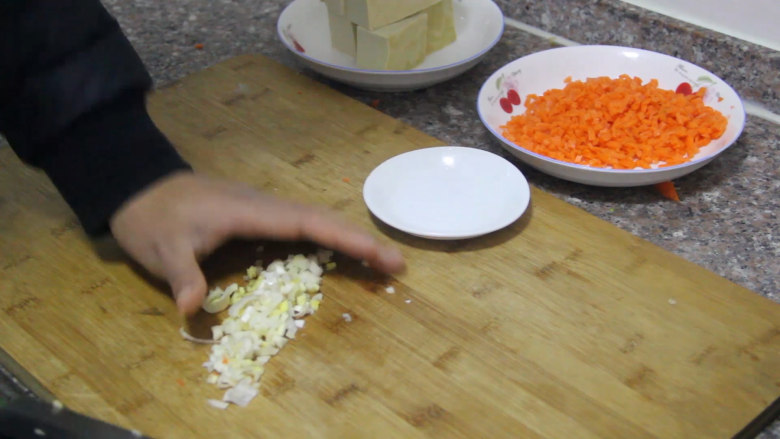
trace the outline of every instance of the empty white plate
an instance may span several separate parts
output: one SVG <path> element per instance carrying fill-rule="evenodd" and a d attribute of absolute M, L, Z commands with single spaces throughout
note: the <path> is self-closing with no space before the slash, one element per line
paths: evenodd
<path fill-rule="evenodd" d="M 365 202 L 371 212 L 381 221 L 397 229 L 416 236 L 434 239 L 460 239 L 469 238 L 493 232 L 509 225 L 519 218 L 526 209 L 530 200 L 530 191 L 527 181 L 519 170 L 507 160 L 495 154 L 475 148 L 454 146 L 442 146 L 422 149 L 404 153 L 387 160 L 374 169 L 366 179 L 363 190 Z"/>

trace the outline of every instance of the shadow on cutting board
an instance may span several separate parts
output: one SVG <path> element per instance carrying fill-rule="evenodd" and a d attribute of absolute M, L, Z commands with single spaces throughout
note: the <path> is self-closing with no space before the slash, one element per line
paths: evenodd
<path fill-rule="evenodd" d="M 488 234 L 466 239 L 444 240 L 431 239 L 414 236 L 396 229 L 386 224 L 369 212 L 372 221 L 381 233 L 402 244 L 420 249 L 450 253 L 477 251 L 499 246 L 513 239 L 526 229 L 533 215 L 533 203 L 529 203 L 528 207 L 521 217 L 511 224 L 501 229 Z"/>

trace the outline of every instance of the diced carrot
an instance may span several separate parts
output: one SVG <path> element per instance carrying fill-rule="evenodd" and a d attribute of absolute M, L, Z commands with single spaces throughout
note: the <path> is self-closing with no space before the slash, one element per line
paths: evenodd
<path fill-rule="evenodd" d="M 671 200 L 679 202 L 680 200 L 677 192 L 673 182 L 669 181 L 665 182 L 658 183 L 654 185 L 657 190 L 665 197 Z"/>
<path fill-rule="evenodd" d="M 541 95 L 530 94 L 525 98 L 526 113 L 514 116 L 501 129 L 506 138 L 516 144 L 537 153 L 563 161 L 591 166 L 621 169 L 646 168 L 675 165 L 691 160 L 702 146 L 719 137 L 725 132 L 727 120 L 721 113 L 703 103 L 704 87 L 689 96 L 658 88 L 658 81 L 654 79 L 643 85 L 640 78 L 623 74 L 615 79 L 607 77 L 590 78 L 584 81 L 573 81 L 567 76 L 564 89 L 549 89 Z"/>

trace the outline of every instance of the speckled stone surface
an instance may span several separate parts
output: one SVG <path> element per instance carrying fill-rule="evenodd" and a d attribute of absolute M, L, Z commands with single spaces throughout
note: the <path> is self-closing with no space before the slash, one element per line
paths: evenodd
<path fill-rule="evenodd" d="M 656 51 L 687 60 L 709 70 L 726 81 L 746 100 L 759 102 L 774 112 L 780 112 L 780 52 L 692 25 L 616 0 L 558 0 L 534 1 L 498 0 L 505 15 L 550 32 L 584 44 L 603 44 L 628 46 Z M 701 7 L 707 7 L 704 1 Z"/>
<path fill-rule="evenodd" d="M 378 109 L 442 140 L 443 144 L 469 145 L 498 153 L 518 165 L 531 184 L 770 299 L 780 303 L 780 200 L 780 163 L 778 157 L 779 126 L 750 115 L 740 140 L 708 166 L 675 182 L 682 201 L 678 204 L 664 199 L 652 188 L 597 188 L 566 182 L 540 173 L 518 162 L 501 148 L 480 123 L 475 106 L 478 88 L 495 69 L 520 56 L 555 46 L 552 42 L 508 26 L 501 41 L 480 64 L 460 77 L 425 90 L 403 93 L 382 93 L 361 91 L 328 80 L 304 69 L 277 39 L 275 23 L 287 0 L 104 0 L 105 5 L 117 18 L 161 88 L 190 73 L 239 54 L 261 53 L 365 103 L 379 99 Z M 780 112 L 780 55 L 775 51 L 686 24 L 613 0 L 551 0 L 543 2 L 497 0 L 506 16 L 584 44 L 613 44 L 633 46 L 666 53 L 698 64 L 729 82 L 745 98 L 776 112 Z M 761 434 L 761 439 L 780 439 L 780 420 Z"/>

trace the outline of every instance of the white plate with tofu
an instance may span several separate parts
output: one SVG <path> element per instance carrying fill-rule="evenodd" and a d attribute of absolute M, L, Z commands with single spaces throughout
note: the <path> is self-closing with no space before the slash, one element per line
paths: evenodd
<path fill-rule="evenodd" d="M 364 201 L 369 209 L 378 219 L 394 228 L 419 237 L 443 240 L 472 238 L 499 230 L 513 223 L 524 213 L 530 203 L 530 188 L 523 174 L 510 162 L 496 154 L 476 148 L 457 146 L 442 146 L 419 149 L 398 155 L 387 160 L 375 168 L 366 179 L 363 188 Z"/>
<path fill-rule="evenodd" d="M 362 89 L 382 91 L 404 91 L 424 88 L 450 79 L 473 67 L 501 38 L 504 28 L 504 17 L 498 6 L 491 0 L 340 0 L 294 0 L 280 15 L 277 25 L 278 35 L 285 46 L 306 66 L 325 77 Z"/>

